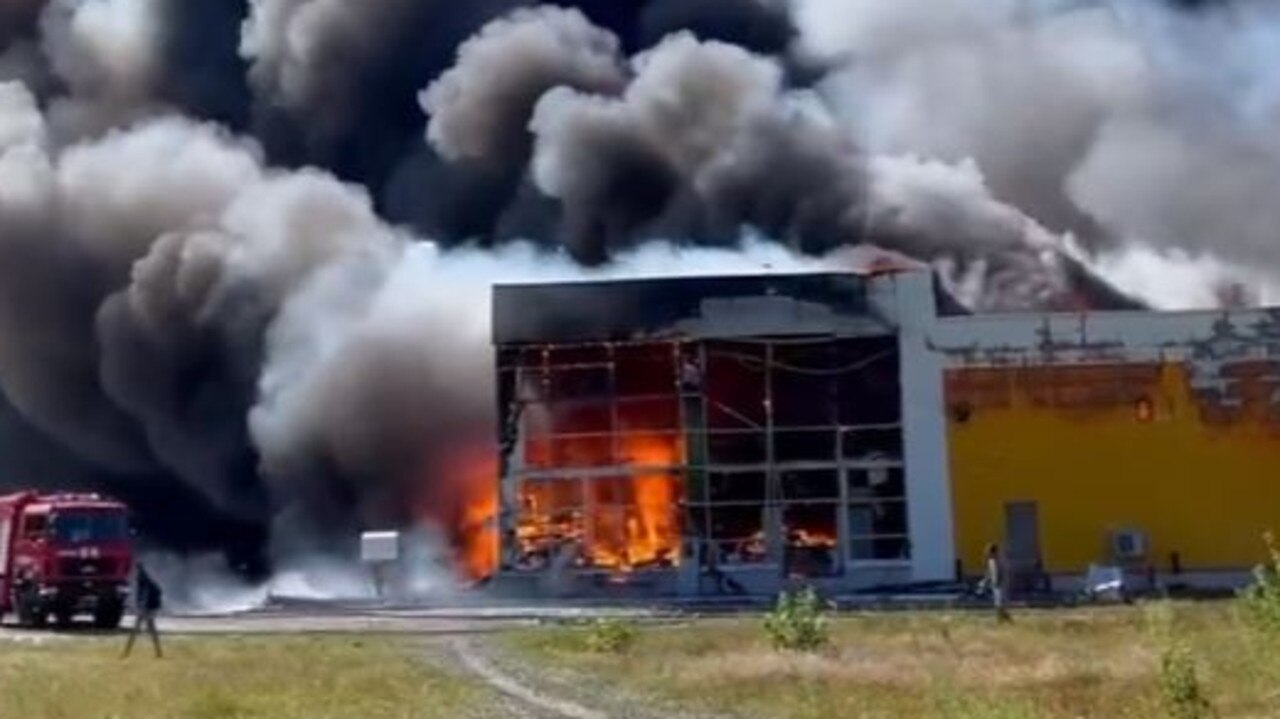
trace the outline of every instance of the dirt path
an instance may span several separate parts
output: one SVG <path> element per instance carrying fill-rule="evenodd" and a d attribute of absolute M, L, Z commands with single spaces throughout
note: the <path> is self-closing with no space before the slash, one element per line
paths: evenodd
<path fill-rule="evenodd" d="M 466 668 L 493 689 L 527 707 L 536 711 L 537 715 L 551 719 L 609 719 L 609 715 L 567 700 L 551 696 L 527 685 L 498 669 L 478 648 L 474 640 L 467 637 L 452 637 L 448 643 L 450 648 Z"/>
<path fill-rule="evenodd" d="M 534 716 L 540 719 L 725 719 L 724 717 L 696 712 L 633 693 L 605 681 L 562 668 L 528 661 L 504 645 L 501 634 L 492 633 L 440 638 L 458 659 L 463 668 L 508 701 L 533 714 L 518 713 L 513 716 Z"/>

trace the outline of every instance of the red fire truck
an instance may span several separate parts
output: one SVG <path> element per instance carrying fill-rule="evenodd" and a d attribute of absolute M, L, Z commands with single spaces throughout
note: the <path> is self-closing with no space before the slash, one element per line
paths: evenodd
<path fill-rule="evenodd" d="M 133 555 L 127 508 L 118 502 L 91 494 L 43 494 L 26 492 L 0 497 L 0 616 L 12 610 L 24 626 L 41 627 L 53 616 L 60 625 L 68 625 L 80 614 L 91 615 L 97 628 L 113 628 L 119 626 L 125 606 Z"/>

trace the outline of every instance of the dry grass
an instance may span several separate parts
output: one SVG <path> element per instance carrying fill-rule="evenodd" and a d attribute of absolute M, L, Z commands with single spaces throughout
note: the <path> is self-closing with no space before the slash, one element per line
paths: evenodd
<path fill-rule="evenodd" d="M 33 719 L 329 719 L 428 719 L 466 716 L 469 709 L 484 700 L 474 686 L 420 660 L 421 647 L 382 638 L 227 638 L 177 639 L 166 642 L 166 659 L 152 660 L 149 645 L 140 644 L 130 661 L 119 660 L 121 641 L 114 639 L 57 639 L 38 644 L 27 642 L 0 643 L 0 716 Z"/>
<path fill-rule="evenodd" d="M 770 648 L 756 618 L 713 620 L 686 627 L 644 630 L 633 653 L 619 657 L 604 657 L 584 652 L 581 637 L 569 630 L 524 633 L 511 638 L 511 646 L 522 655 L 614 683 L 638 695 L 674 703 L 690 709 L 748 717 L 798 718 L 931 716 L 936 717 L 1163 717 L 1156 674 L 1162 645 L 1151 626 L 1150 611 L 1138 608 L 1022 613 L 1013 626 L 998 626 L 985 614 L 926 613 L 858 615 L 833 621 L 833 648 L 816 656 L 781 653 Z M 1178 635 L 1193 649 L 1212 700 L 1222 717 L 1280 717 L 1280 651 L 1241 624 L 1230 603 L 1175 606 Z"/>

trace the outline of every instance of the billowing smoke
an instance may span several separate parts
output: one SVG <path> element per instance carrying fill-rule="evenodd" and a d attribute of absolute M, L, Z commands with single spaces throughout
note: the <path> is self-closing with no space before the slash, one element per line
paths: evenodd
<path fill-rule="evenodd" d="M 1011 204 L 1056 232 L 1070 231 L 1084 246 L 1119 255 L 1141 245 L 1156 250 L 1150 257 L 1215 256 L 1228 263 L 1277 265 L 1276 208 L 1270 199 L 1280 187 L 1280 148 L 1275 139 L 1280 117 L 1280 72 L 1272 61 L 1280 50 L 1280 6 L 1261 0 L 1195 3 L 1196 11 L 1174 12 L 1161 2 L 1054 2 L 935 0 L 795 0 L 795 15 L 806 54 L 824 59 L 833 69 L 818 85 L 848 133 L 873 153 L 920 153 L 952 163 L 974 160 L 995 197 Z"/>
<path fill-rule="evenodd" d="M 238 573 L 310 565 L 317 554 L 343 556 L 359 528 L 442 522 L 427 533 L 445 543 L 468 476 L 456 471 L 460 452 L 485 452 L 493 439 L 488 294 L 495 281 L 848 267 L 873 246 L 932 265 L 961 302 L 978 310 L 1134 305 L 1125 292 L 1171 306 L 1220 301 L 1222 285 L 1245 283 L 1245 296 L 1268 297 L 1278 263 L 1280 136 L 1280 13 L 1259 0 L 1176 10 L 1158 2 L 1025 0 L 671 0 L 538 3 L 519 0 L 0 0 L 0 449 L 0 483 L 106 489 L 132 502 L 150 539 L 177 552 L 225 550 Z"/>

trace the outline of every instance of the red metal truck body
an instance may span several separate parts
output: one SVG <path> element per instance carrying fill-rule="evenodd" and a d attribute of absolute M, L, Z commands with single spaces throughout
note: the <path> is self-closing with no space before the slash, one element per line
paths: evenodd
<path fill-rule="evenodd" d="M 133 550 L 125 505 L 93 494 L 62 494 L 42 495 L 32 491 L 0 497 L 0 615 L 13 611 L 23 625 L 43 626 L 52 615 L 62 624 L 70 623 L 77 614 L 92 614 L 96 625 L 105 628 L 118 626 L 124 609 L 133 561 Z"/>

